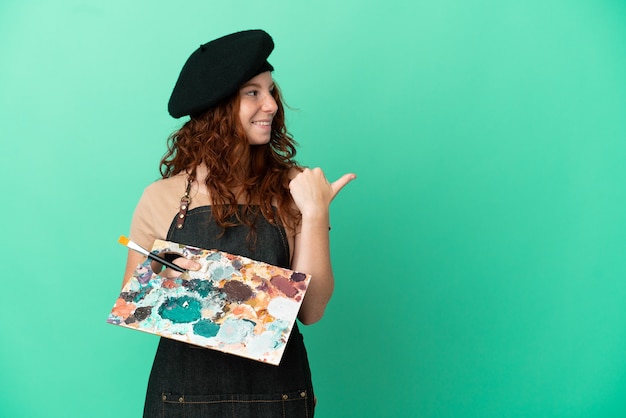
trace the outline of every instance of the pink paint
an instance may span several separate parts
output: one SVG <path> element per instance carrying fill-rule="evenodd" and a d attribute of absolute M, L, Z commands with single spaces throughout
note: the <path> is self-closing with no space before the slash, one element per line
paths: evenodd
<path fill-rule="evenodd" d="M 273 276 L 270 281 L 272 285 L 279 289 L 281 292 L 290 298 L 292 298 L 298 293 L 298 289 L 294 287 L 290 280 L 283 276 Z"/>

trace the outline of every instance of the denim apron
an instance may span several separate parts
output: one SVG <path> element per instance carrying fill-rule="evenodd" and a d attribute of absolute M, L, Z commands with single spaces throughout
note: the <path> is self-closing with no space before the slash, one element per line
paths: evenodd
<path fill-rule="evenodd" d="M 314 417 L 314 397 L 309 366 L 303 339 L 296 322 L 291 333 L 279 367 L 164 338 L 160 340 L 149 379 L 144 410 L 144 418 L 171 418 L 175 417 L 198 418 L 253 417 L 257 418 L 284 417 Z M 211 206 L 204 206 L 188 211 L 183 229 L 176 229 L 176 219 L 172 222 L 166 240 L 207 249 L 217 249 L 283 267 L 289 267 L 289 249 L 285 229 L 271 224 L 261 215 L 256 222 L 256 239 L 251 246 L 248 236 L 249 228 L 243 225 L 227 228 L 224 234 L 211 217 Z"/>

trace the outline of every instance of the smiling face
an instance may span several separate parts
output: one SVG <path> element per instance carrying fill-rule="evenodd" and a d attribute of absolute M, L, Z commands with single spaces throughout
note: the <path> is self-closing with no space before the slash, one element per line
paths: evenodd
<path fill-rule="evenodd" d="M 251 145 L 259 145 L 268 143 L 271 137 L 272 127 L 272 121 L 277 111 L 278 107 L 272 93 L 274 89 L 274 83 L 270 71 L 259 74 L 251 79 L 242 86 L 239 91 L 240 98 L 239 115 L 240 122 L 246 134 L 248 141 Z"/>

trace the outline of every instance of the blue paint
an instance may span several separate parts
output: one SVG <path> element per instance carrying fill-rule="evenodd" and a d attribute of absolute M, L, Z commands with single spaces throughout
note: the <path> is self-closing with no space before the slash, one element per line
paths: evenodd
<path fill-rule="evenodd" d="M 182 282 L 183 287 L 187 288 L 188 290 L 197 292 L 203 298 L 207 297 L 210 293 L 214 291 L 214 286 L 210 281 L 197 279 Z"/>
<path fill-rule="evenodd" d="M 158 312 L 163 319 L 167 319 L 175 323 L 187 323 L 195 321 L 201 318 L 201 303 L 198 299 L 188 296 L 183 296 L 179 297 L 175 297 L 169 298 L 159 307 Z"/>
<path fill-rule="evenodd" d="M 215 281 L 219 281 L 221 280 L 230 278 L 235 272 L 235 270 L 232 265 L 228 265 L 223 267 L 218 267 L 211 271 L 211 279 Z"/>
<path fill-rule="evenodd" d="M 216 252 L 214 252 L 206 257 L 205 259 L 208 261 L 220 261 L 222 257 L 220 253 Z"/>
<path fill-rule="evenodd" d="M 207 319 L 199 321 L 193 325 L 193 330 L 194 334 L 207 338 L 215 337 L 219 331 L 220 326 L 212 321 Z"/>
<path fill-rule="evenodd" d="M 140 302 L 142 300 L 153 290 L 152 287 L 146 286 L 142 286 L 139 291 L 135 292 L 136 294 L 134 295 L 133 302 L 136 303 Z"/>
<path fill-rule="evenodd" d="M 227 318 L 223 323 L 219 331 L 218 339 L 225 344 L 230 344 L 241 343 L 247 340 L 254 332 L 255 323 L 249 320 L 242 319 Z"/>

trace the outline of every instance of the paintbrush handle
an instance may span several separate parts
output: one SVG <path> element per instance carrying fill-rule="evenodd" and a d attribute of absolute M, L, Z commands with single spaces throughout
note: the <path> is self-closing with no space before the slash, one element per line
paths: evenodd
<path fill-rule="evenodd" d="M 149 258 L 179 272 L 183 273 L 187 272 L 187 270 L 171 262 L 170 262 L 163 258 L 153 253 L 149 252 L 148 255 Z"/>
<path fill-rule="evenodd" d="M 159 256 L 147 250 L 135 242 L 130 240 L 124 236 L 121 236 L 118 241 L 122 244 L 135 251 L 140 253 L 145 256 L 166 266 L 179 272 L 183 273 L 187 272 L 187 270 Z"/>

